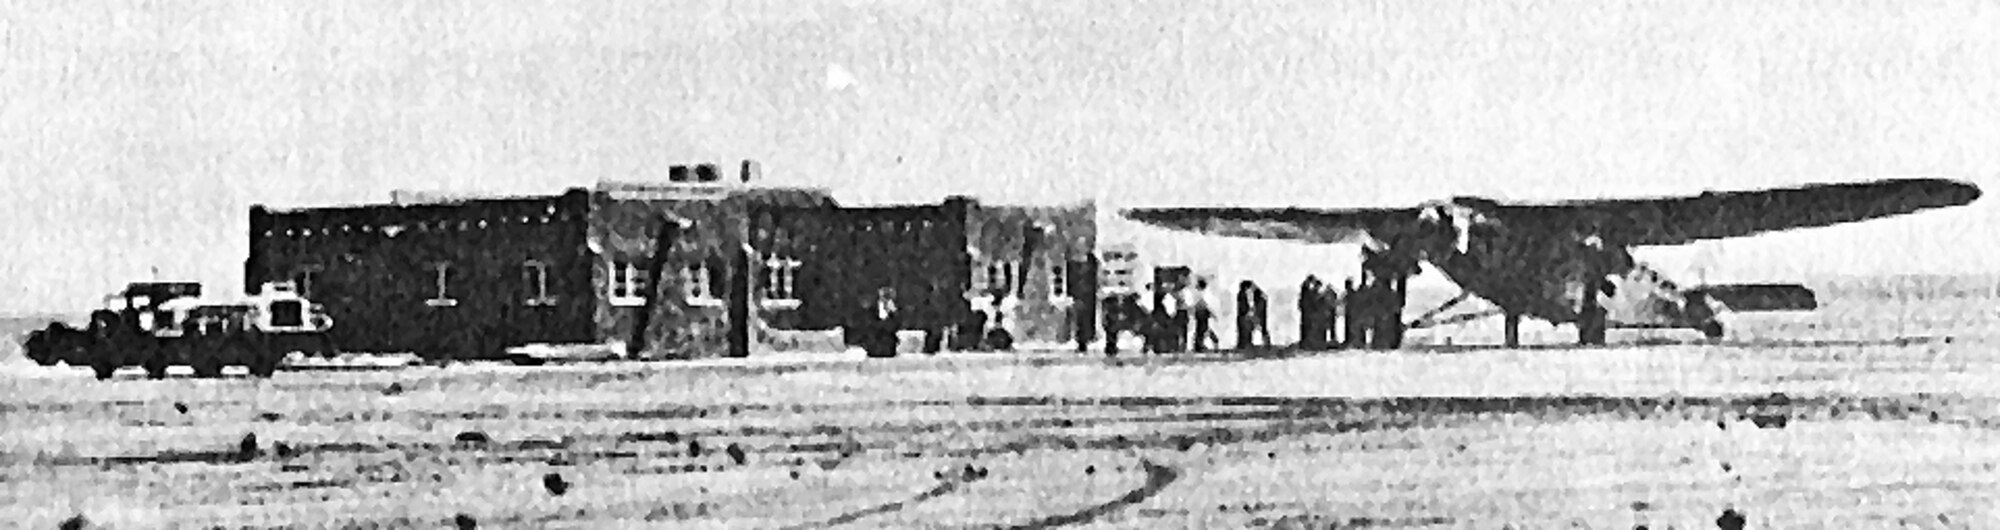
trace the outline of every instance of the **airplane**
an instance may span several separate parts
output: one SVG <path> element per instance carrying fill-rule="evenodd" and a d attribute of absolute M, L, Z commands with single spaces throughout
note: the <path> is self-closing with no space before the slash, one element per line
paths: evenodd
<path fill-rule="evenodd" d="M 1982 196 L 1979 187 L 1959 180 L 1907 178 L 1744 191 L 1710 191 L 1692 196 L 1583 200 L 1536 203 L 1507 203 L 1480 197 L 1458 197 L 1405 208 L 1316 209 L 1312 208 L 1161 207 L 1120 209 L 1120 216 L 1151 226 L 1224 237 L 1289 240 L 1323 244 L 1362 243 L 1364 259 L 1362 286 L 1380 286 L 1393 316 L 1402 314 L 1406 279 L 1418 272 L 1418 261 L 1428 262 L 1465 292 L 1413 323 L 1385 317 L 1373 327 L 1381 348 L 1398 348 L 1405 329 L 1440 323 L 1431 318 L 1473 294 L 1495 305 L 1506 318 L 1506 346 L 1519 346 L 1519 320 L 1523 316 L 1577 327 L 1580 345 L 1602 345 L 1607 327 L 1694 329 L 1715 340 L 1725 332 L 1717 316 L 1724 312 L 1808 310 L 1818 307 L 1810 289 L 1784 284 L 1682 286 L 1630 256 L 1631 246 L 1665 246 L 1862 221 L 1968 204 Z"/>

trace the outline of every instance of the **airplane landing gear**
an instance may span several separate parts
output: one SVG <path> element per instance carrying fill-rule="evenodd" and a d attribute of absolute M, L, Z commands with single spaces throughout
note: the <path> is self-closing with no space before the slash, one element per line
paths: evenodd
<path fill-rule="evenodd" d="M 1596 346 L 1606 344 L 1607 327 L 1605 310 L 1597 304 L 1594 292 L 1587 291 L 1585 306 L 1579 315 L 1579 319 L 1577 325 L 1579 333 L 1579 345 Z"/>
<path fill-rule="evenodd" d="M 1599 234 L 1583 238 L 1580 258 L 1583 272 L 1581 280 L 1581 303 L 1576 324 L 1579 335 L 1578 344 L 1588 346 L 1597 346 L 1606 344 L 1607 324 L 1607 312 L 1600 302 L 1600 295 L 1611 295 L 1613 286 L 1606 279 L 1606 249 L 1623 248 L 1610 241 L 1605 241 Z"/>
<path fill-rule="evenodd" d="M 1504 314 L 1504 346 L 1510 348 L 1515 348 L 1520 346 L 1520 333 L 1521 313 L 1509 311 Z"/>
<path fill-rule="evenodd" d="M 1711 340 L 1719 340 L 1723 337 L 1725 330 L 1723 324 L 1718 321 L 1710 320 L 1697 326 L 1697 329 L 1702 332 L 1704 336 Z"/>

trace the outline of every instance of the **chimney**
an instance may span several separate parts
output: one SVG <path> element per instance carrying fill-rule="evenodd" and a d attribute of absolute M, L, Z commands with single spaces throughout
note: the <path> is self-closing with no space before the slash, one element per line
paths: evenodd
<path fill-rule="evenodd" d="M 757 161 L 745 159 L 741 164 L 740 178 L 742 182 L 747 183 L 761 179 L 761 166 Z"/>
<path fill-rule="evenodd" d="M 672 182 L 689 182 L 692 178 L 692 171 L 688 166 L 682 165 L 675 165 L 670 167 L 669 174 L 669 180 Z"/>
<path fill-rule="evenodd" d="M 695 181 L 706 183 L 719 181 L 720 177 L 718 165 L 710 163 L 704 163 L 696 166 L 694 170 Z"/>

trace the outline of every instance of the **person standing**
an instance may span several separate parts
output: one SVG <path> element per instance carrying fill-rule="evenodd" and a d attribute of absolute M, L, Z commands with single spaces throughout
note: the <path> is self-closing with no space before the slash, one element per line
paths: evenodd
<path fill-rule="evenodd" d="M 1350 278 L 1345 284 L 1346 300 L 1343 306 L 1347 315 L 1345 328 L 1344 347 L 1358 349 L 1367 348 L 1370 328 L 1373 322 L 1368 307 L 1367 300 L 1370 294 L 1365 284 L 1360 284 Z"/>
<path fill-rule="evenodd" d="M 1247 350 L 1258 345 L 1254 340 L 1257 333 L 1261 333 L 1263 339 L 1262 346 L 1269 347 L 1271 341 L 1267 326 L 1268 301 L 1263 291 L 1252 281 L 1246 280 L 1240 283 L 1237 303 L 1236 324 L 1238 350 Z"/>
<path fill-rule="evenodd" d="M 1141 340 L 1141 354 L 1158 353 L 1161 343 L 1160 334 L 1164 303 L 1161 296 L 1152 283 L 1147 283 L 1137 297 L 1140 303 L 1134 316 L 1135 329 Z"/>
<path fill-rule="evenodd" d="M 1342 344 L 1341 339 L 1343 334 L 1340 326 L 1343 297 L 1340 287 L 1328 283 L 1322 285 L 1320 294 L 1321 324 L 1323 336 L 1322 341 L 1329 348 L 1337 348 Z"/>
<path fill-rule="evenodd" d="M 1317 317 L 1320 312 L 1320 301 L 1319 296 L 1321 281 L 1314 275 L 1308 275 L 1300 287 L 1298 295 L 1299 325 L 1300 333 L 1299 347 L 1306 349 L 1318 349 L 1323 347 L 1322 340 L 1326 334 L 1320 329 L 1320 321 Z"/>
<path fill-rule="evenodd" d="M 1145 339 L 1144 329 L 1137 325 L 1147 315 L 1138 305 L 1138 295 L 1131 292 L 1116 292 L 1104 295 L 1104 318 L 1099 318 L 1104 326 L 1104 355 L 1111 356 L 1118 354 L 1118 340 L 1123 337 L 1127 329 Z M 1140 350 L 1145 351 L 1147 346 L 1140 346 Z"/>
<path fill-rule="evenodd" d="M 983 338 L 988 320 L 988 314 L 978 303 L 976 298 L 968 297 L 967 304 L 960 306 L 956 306 L 959 311 L 958 323 L 954 332 L 954 342 L 953 349 L 961 351 L 983 351 Z"/>
<path fill-rule="evenodd" d="M 1017 301 L 1006 289 L 996 287 L 991 290 L 991 314 L 985 338 L 986 346 L 993 351 L 1012 351 L 1016 340 L 1015 334 Z"/>
<path fill-rule="evenodd" d="M 1239 283 L 1239 289 L 1236 299 L 1236 346 L 1238 350 L 1248 350 L 1253 346 L 1252 333 L 1255 328 L 1254 321 L 1254 308 L 1255 284 L 1247 279 Z"/>
<path fill-rule="evenodd" d="M 862 331 L 861 345 L 869 357 L 885 358 L 894 357 L 896 353 L 899 310 L 895 301 L 895 290 L 890 287 L 883 287 L 878 289 L 877 295 L 867 309 L 868 320 Z"/>
<path fill-rule="evenodd" d="M 1158 353 L 1178 353 L 1184 343 L 1187 330 L 1186 322 L 1186 307 L 1184 299 L 1184 289 L 1175 289 L 1170 286 L 1161 286 L 1158 296 L 1160 306 L 1156 307 L 1157 319 L 1156 337 L 1159 343 L 1154 350 Z"/>
<path fill-rule="evenodd" d="M 1206 278 L 1196 280 L 1190 297 L 1192 304 L 1192 314 L 1194 327 L 1192 352 L 1205 352 L 1211 347 L 1220 348 L 1219 339 L 1212 326 L 1214 302 L 1208 290 L 1208 284 Z"/>

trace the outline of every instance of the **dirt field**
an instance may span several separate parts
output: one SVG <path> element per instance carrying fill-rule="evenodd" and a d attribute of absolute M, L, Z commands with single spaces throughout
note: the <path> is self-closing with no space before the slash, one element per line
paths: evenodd
<path fill-rule="evenodd" d="M 0 392 L 0 520 L 43 529 L 80 513 L 102 527 L 450 527 L 462 516 L 485 528 L 1123 527 L 1128 528 L 1713 528 L 1724 508 L 1740 510 L 1753 528 L 2000 528 L 2000 394 L 1994 342 L 1964 328 L 1932 323 L 1943 331 L 1920 338 L 1819 338 L 1746 344 L 1321 353 L 1275 358 L 1119 358 L 1070 354 L 958 355 L 869 360 L 846 354 L 687 363 L 537 367 L 462 366 L 358 372 L 285 372 L 272 379 L 147 381 L 136 371 L 99 383 L 83 371 L 8 364 Z M 544 483 L 559 474 L 560 496 Z"/>

